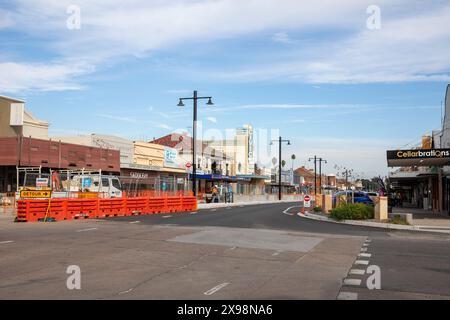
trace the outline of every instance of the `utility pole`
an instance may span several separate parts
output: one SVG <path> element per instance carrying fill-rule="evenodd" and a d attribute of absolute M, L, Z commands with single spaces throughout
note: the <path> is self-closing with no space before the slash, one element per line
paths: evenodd
<path fill-rule="evenodd" d="M 327 160 L 322 159 L 324 158 L 319 158 L 317 159 L 319 162 L 319 177 L 320 189 L 320 193 L 322 193 L 322 162 L 327 163 Z"/>
<path fill-rule="evenodd" d="M 314 160 L 314 191 L 316 195 L 317 193 L 317 163 L 319 163 L 319 175 L 320 191 L 321 193 L 322 185 L 322 169 L 321 171 L 322 166 L 322 162 L 327 163 L 327 161 L 320 157 L 317 157 L 315 154 L 314 158 L 309 158 L 308 161 Z"/>
<path fill-rule="evenodd" d="M 278 140 L 272 140 L 270 144 L 271 145 L 273 145 L 273 142 L 278 142 L 279 146 L 279 165 L 278 192 L 278 196 L 279 200 L 282 200 L 282 180 L 281 182 L 282 174 L 282 158 L 281 160 L 282 154 L 282 144 L 283 142 L 287 142 L 287 145 L 291 145 L 290 141 L 288 140 L 283 140 L 281 136 L 280 136 Z"/>

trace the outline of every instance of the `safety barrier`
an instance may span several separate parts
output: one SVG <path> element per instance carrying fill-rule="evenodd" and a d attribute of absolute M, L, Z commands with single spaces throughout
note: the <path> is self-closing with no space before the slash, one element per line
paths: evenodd
<path fill-rule="evenodd" d="M 180 212 L 193 211 L 197 210 L 197 202 L 194 196 L 175 196 L 171 197 L 163 197 L 153 198 L 147 197 L 98 199 L 78 199 L 70 198 L 60 199 L 56 198 L 39 200 L 32 200 L 30 199 L 18 201 L 17 220 L 21 222 L 35 222 L 47 218 L 51 218 L 57 221 L 68 220 L 96 218 L 103 218 L 124 216 L 153 214 L 175 212 Z"/>

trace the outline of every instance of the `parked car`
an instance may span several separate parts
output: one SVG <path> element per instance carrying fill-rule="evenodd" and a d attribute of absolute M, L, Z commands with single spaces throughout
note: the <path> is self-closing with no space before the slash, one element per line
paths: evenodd
<path fill-rule="evenodd" d="M 346 191 L 341 191 L 334 194 L 333 199 L 333 204 L 336 205 L 336 198 L 340 196 L 346 195 L 347 196 L 347 200 L 350 204 L 351 202 L 353 197 L 355 203 L 362 203 L 368 205 L 374 205 L 374 203 L 371 197 L 367 192 L 357 191 L 348 190 Z"/>

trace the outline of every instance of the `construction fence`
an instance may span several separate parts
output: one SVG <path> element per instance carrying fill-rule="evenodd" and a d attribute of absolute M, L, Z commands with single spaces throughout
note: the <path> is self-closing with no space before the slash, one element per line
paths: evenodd
<path fill-rule="evenodd" d="M 58 199 L 53 198 L 49 199 L 31 200 L 18 200 L 17 217 L 17 222 L 33 222 L 50 220 L 59 221 L 79 219 L 100 218 L 166 213 L 193 211 L 197 210 L 197 202 L 194 196 L 165 196 L 161 197 L 148 197 L 120 198 L 100 199 L 102 198 L 90 199 L 72 199 L 68 198 Z"/>

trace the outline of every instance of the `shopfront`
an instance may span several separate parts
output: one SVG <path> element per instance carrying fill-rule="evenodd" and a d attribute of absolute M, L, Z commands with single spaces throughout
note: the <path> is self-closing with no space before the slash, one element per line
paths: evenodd
<path fill-rule="evenodd" d="M 449 211 L 450 189 L 450 182 L 447 178 L 444 168 L 450 165 L 450 149 L 438 149 L 433 149 L 392 150 L 387 151 L 387 161 L 389 167 L 399 167 L 399 170 L 390 174 L 391 187 L 395 194 L 394 198 L 397 204 L 404 205 L 410 205 L 411 207 L 438 212 Z"/>

